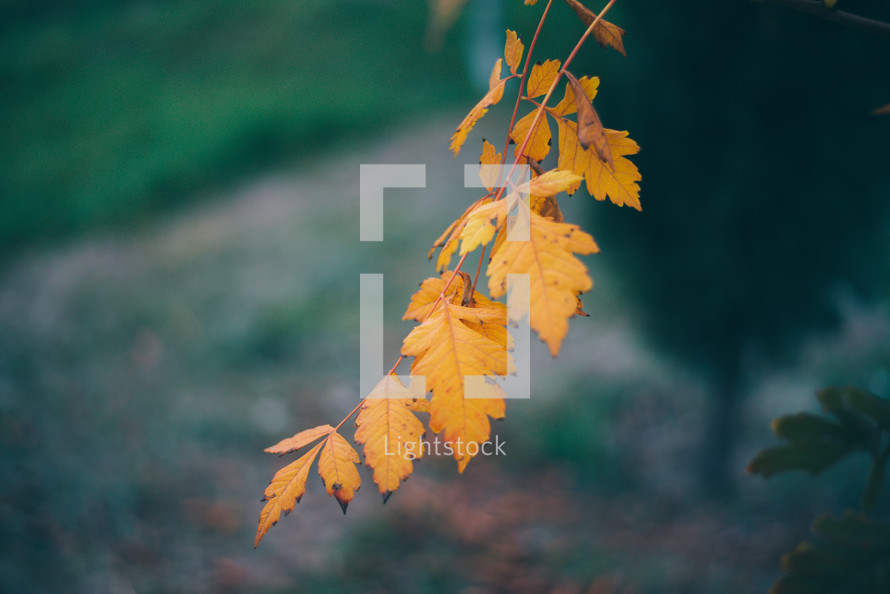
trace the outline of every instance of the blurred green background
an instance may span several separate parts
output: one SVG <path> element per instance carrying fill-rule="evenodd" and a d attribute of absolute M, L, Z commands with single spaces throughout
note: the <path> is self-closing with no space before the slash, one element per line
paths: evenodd
<path fill-rule="evenodd" d="M 890 116 L 870 116 L 870 110 L 890 102 L 890 42 L 778 7 L 733 3 L 681 3 L 659 10 L 618 1 L 610 19 L 627 29 L 627 58 L 591 44 L 580 53 L 573 73 L 601 76 L 597 108 L 607 128 L 628 129 L 641 146 L 642 213 L 594 202 L 582 191 L 561 203 L 567 217 L 593 233 L 604 253 L 586 260 L 597 283 L 556 361 L 535 343 L 532 400 L 508 403 L 508 417 L 494 429 L 507 443 L 507 457 L 475 460 L 460 477 L 448 459 L 426 459 L 385 507 L 364 469 L 364 486 L 344 518 L 313 472 L 304 501 L 252 550 L 261 494 L 273 473 L 286 462 L 261 450 L 300 429 L 337 420 L 357 402 L 358 274 L 386 274 L 386 361 L 394 360 L 411 325 L 398 321 L 412 291 L 434 270 L 425 257 L 429 244 L 477 195 L 462 187 L 464 162 L 474 163 L 483 137 L 502 147 L 514 90 L 476 126 L 459 160 L 446 151 L 452 130 L 473 104 L 510 27 L 530 40 L 545 2 L 471 0 L 451 24 L 418 0 L 348 0 L 233 3 L 86 0 L 77 2 L 0 2 L 0 592 L 765 592 L 780 572 L 777 558 L 804 537 L 813 514 L 857 505 L 865 460 L 855 460 L 820 479 L 790 476 L 764 481 L 742 475 L 746 459 L 773 442 L 767 422 L 776 415 L 814 407 L 813 390 L 828 383 L 854 383 L 890 397 L 890 167 Z M 358 242 L 358 171 L 361 163 L 424 163 L 427 189 L 387 191 L 385 242 Z M 555 3 L 533 59 L 564 58 L 584 29 L 565 3 Z M 840 0 L 846 10 L 890 20 L 883 3 Z"/>
<path fill-rule="evenodd" d="M 422 50 L 427 12 L 423 2 L 329 2 L 311 0 L 296 2 L 229 3 L 175 2 L 6 2 L 2 11 L 2 96 L 0 105 L 3 154 L 1 248 L 110 224 L 132 223 L 253 172 L 301 159 L 309 159 L 344 142 L 373 135 L 385 123 L 466 97 L 466 84 L 441 84 L 461 67 L 458 42 L 432 56 Z M 393 35 L 392 26 L 400 20 L 406 23 Z"/>

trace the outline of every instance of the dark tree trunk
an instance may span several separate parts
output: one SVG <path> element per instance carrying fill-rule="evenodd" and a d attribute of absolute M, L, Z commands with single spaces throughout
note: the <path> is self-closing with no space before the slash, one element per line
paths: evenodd
<path fill-rule="evenodd" d="M 712 497 L 725 497 L 731 495 L 735 485 L 736 469 L 731 466 L 732 457 L 738 432 L 738 422 L 737 415 L 740 392 L 740 376 L 738 359 L 719 368 L 713 378 L 708 413 L 703 441 L 701 468 L 703 485 L 707 494 Z"/>

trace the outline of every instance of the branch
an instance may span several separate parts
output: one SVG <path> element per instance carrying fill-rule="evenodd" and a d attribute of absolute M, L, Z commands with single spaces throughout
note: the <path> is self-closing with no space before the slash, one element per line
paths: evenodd
<path fill-rule="evenodd" d="M 879 35 L 890 36 L 890 23 L 874 20 L 838 10 L 826 9 L 819 0 L 752 0 L 752 2 L 762 4 L 772 3 L 784 6 L 815 15 L 827 20 L 833 21 L 846 26 L 867 31 Z"/>

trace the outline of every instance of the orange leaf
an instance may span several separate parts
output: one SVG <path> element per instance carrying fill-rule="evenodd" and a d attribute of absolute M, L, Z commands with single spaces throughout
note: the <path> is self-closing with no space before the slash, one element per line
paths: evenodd
<path fill-rule="evenodd" d="M 344 514 L 350 501 L 353 499 L 355 491 L 359 489 L 361 481 L 356 465 L 362 461 L 352 446 L 337 431 L 331 431 L 323 444 L 324 446 L 319 457 L 318 471 L 326 487 L 327 493 L 334 496 L 338 501 Z"/>
<path fill-rule="evenodd" d="M 461 245 L 460 250 L 461 255 L 468 253 L 480 246 L 485 245 L 493 238 L 497 227 L 501 226 L 508 210 L 507 201 L 503 200 L 496 202 L 490 202 L 479 206 L 470 213 L 460 234 Z M 499 220 L 496 225 L 491 224 L 491 218 Z"/>
<path fill-rule="evenodd" d="M 330 425 L 324 424 L 311 429 L 305 430 L 281 441 L 279 443 L 264 450 L 266 452 L 282 455 L 286 453 L 298 450 L 319 438 L 330 433 L 334 429 Z"/>
<path fill-rule="evenodd" d="M 507 274 L 528 274 L 530 279 L 529 314 L 529 324 L 547 345 L 553 357 L 558 354 L 562 340 L 568 331 L 568 318 L 576 313 L 578 293 L 591 289 L 592 283 L 585 265 L 573 255 L 599 252 L 598 248 L 592 237 L 574 225 L 553 221 L 531 211 L 529 215 L 529 241 L 505 241 L 493 255 L 488 268 L 490 294 L 494 299 L 507 293 Z M 516 315 L 520 317 L 526 313 L 519 308 Z"/>
<path fill-rule="evenodd" d="M 515 75 L 522 58 L 524 46 L 520 38 L 515 31 L 507 30 L 507 38 L 504 53 L 506 63 L 511 73 Z"/>
<path fill-rule="evenodd" d="M 278 471 L 266 489 L 264 501 L 268 501 L 261 511 L 257 534 L 255 540 L 255 548 L 269 529 L 279 521 L 282 513 L 286 515 L 292 511 L 305 492 L 305 487 L 310 467 L 324 443 L 319 443 L 297 460 Z"/>
<path fill-rule="evenodd" d="M 591 102 L 587 100 L 584 89 L 576 78 L 568 70 L 565 74 L 573 91 L 577 112 L 577 132 L 580 144 L 586 150 L 592 145 L 600 159 L 609 165 L 614 172 L 615 167 L 611 153 L 600 118 L 593 107 Z"/>
<path fill-rule="evenodd" d="M 583 180 L 583 177 L 568 171 L 553 170 L 543 173 L 532 179 L 528 185 L 530 198 L 529 206 L 532 211 L 537 213 L 544 217 L 548 217 L 558 222 L 563 222 L 563 216 L 555 196 L 560 192 L 564 191 L 568 192 L 577 188 Z M 516 190 L 523 191 L 524 184 Z"/>
<path fill-rule="evenodd" d="M 478 205 L 491 201 L 491 198 L 483 198 L 469 206 L 460 217 L 451 224 L 436 241 L 428 254 L 428 258 L 431 258 L 436 248 L 442 245 L 442 249 L 437 259 L 436 265 L 436 269 L 440 271 L 445 270 L 450 264 L 451 259 L 458 246 L 457 240 L 466 223 L 466 218 Z"/>
<path fill-rule="evenodd" d="M 559 152 L 557 165 L 560 170 L 570 171 L 578 175 L 584 175 L 589 167 L 592 154 L 581 146 L 577 134 L 577 123 L 560 118 L 557 118 L 559 141 Z M 569 187 L 566 191 L 570 195 L 580 187 L 580 183 Z"/>
<path fill-rule="evenodd" d="M 419 400 L 426 403 L 423 399 L 416 399 L 411 391 L 402 384 L 396 376 L 385 376 L 364 400 L 356 421 L 355 441 L 364 445 L 365 464 L 373 469 L 373 476 L 385 503 L 390 496 L 413 471 L 413 460 L 422 458 L 424 425 L 412 412 Z"/>
<path fill-rule="evenodd" d="M 577 111 L 575 96 L 570 83 L 567 82 L 563 99 L 553 108 L 547 109 L 553 114 L 557 116 L 563 116 L 572 114 Z M 592 102 L 597 93 L 599 82 L 599 77 L 589 77 L 585 76 L 578 80 L 585 93 L 585 97 Z"/>
<path fill-rule="evenodd" d="M 526 149 L 525 154 L 535 160 L 540 162 L 546 157 L 549 152 L 552 135 L 546 115 L 542 114 L 541 118 L 531 133 L 531 138 Z M 536 111 L 532 111 L 516 123 L 510 134 L 512 139 L 516 144 L 514 151 L 514 156 L 519 156 L 519 151 L 527 135 L 529 135 L 529 130 L 535 117 Z"/>
<path fill-rule="evenodd" d="M 486 94 L 474 107 L 459 125 L 452 136 L 449 148 L 456 156 L 464 143 L 469 133 L 480 118 L 484 116 L 488 108 L 498 103 L 503 96 L 506 79 L 500 79 L 500 74 L 503 62 L 503 58 L 498 58 L 490 76 L 489 86 L 489 90 Z"/>
<path fill-rule="evenodd" d="M 558 74 L 559 70 L 561 64 L 559 60 L 548 60 L 543 63 L 538 63 L 533 66 L 528 78 L 526 90 L 526 94 L 528 98 L 534 98 L 546 94 Z"/>
<path fill-rule="evenodd" d="M 585 176 L 588 192 L 598 200 L 603 200 L 608 196 L 613 203 L 619 206 L 628 205 L 637 210 L 641 210 L 639 195 L 640 188 L 637 182 L 641 181 L 641 176 L 635 165 L 623 156 L 639 153 L 639 147 L 633 140 L 628 137 L 628 133 L 605 129 L 605 134 L 614 160 L 615 168 L 611 169 L 597 158 L 591 158 Z"/>
<path fill-rule="evenodd" d="M 563 222 L 564 218 L 555 196 L 540 197 L 532 195 L 530 203 L 530 209 L 543 217 L 552 219 L 557 222 Z"/>
<path fill-rule="evenodd" d="M 601 19 L 593 31 L 593 35 L 596 40 L 602 47 L 614 49 L 626 57 L 626 53 L 623 44 L 622 36 L 625 34 L 625 30 L 608 21 Z"/>
<path fill-rule="evenodd" d="M 412 374 L 426 376 L 426 386 L 434 392 L 429 407 L 431 416 L 430 427 L 435 432 L 443 432 L 445 442 L 451 445 L 460 473 L 490 435 L 489 417 L 503 418 L 505 407 L 502 390 L 496 385 L 483 383 L 483 394 L 473 394 L 474 398 L 465 397 L 464 378 L 468 376 L 505 375 L 510 367 L 505 333 L 503 342 L 479 332 L 468 324 L 479 326 L 506 327 L 506 307 L 499 303 L 469 308 L 442 302 L 427 320 L 412 330 L 403 342 L 402 355 L 416 357 L 411 368 Z"/>
<path fill-rule="evenodd" d="M 493 192 L 493 189 L 497 184 L 500 177 L 500 167 L 502 160 L 502 154 L 497 152 L 494 146 L 483 138 L 483 151 L 480 157 L 480 179 L 483 185 L 489 192 Z M 495 167 L 484 167 L 486 166 L 497 166 Z"/>
<path fill-rule="evenodd" d="M 411 301 L 402 319 L 407 320 L 413 319 L 420 322 L 424 319 L 442 291 L 446 282 L 452 275 L 452 271 L 444 271 L 440 278 L 428 278 L 421 283 L 420 289 L 412 296 Z M 464 277 L 459 274 L 450 285 L 446 297 L 450 303 L 459 303 L 465 290 Z M 482 294 L 473 291 L 473 299 L 479 306 L 486 307 L 494 303 Z"/>
<path fill-rule="evenodd" d="M 525 0 L 524 4 L 528 6 L 531 6 L 537 3 L 538 0 Z"/>
<path fill-rule="evenodd" d="M 523 184 L 517 187 L 517 191 L 524 193 L 528 193 L 535 196 L 546 197 L 553 196 L 574 186 L 575 188 L 583 180 L 582 176 L 572 172 L 558 169 L 553 169 L 532 179 L 528 184 Z"/>
<path fill-rule="evenodd" d="M 605 48 L 611 48 L 626 56 L 623 45 L 622 36 L 626 33 L 623 29 L 607 21 L 601 19 L 593 31 L 593 36 L 600 45 Z M 565 0 L 574 10 L 585 25 L 590 26 L 598 15 L 585 7 L 577 0 Z"/>

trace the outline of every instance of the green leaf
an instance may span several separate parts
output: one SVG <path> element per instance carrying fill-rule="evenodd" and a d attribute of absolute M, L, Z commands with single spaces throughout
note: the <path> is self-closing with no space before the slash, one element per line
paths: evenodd
<path fill-rule="evenodd" d="M 890 402 L 867 391 L 852 386 L 842 388 L 830 387 L 821 390 L 816 394 L 825 411 L 835 415 L 843 420 L 850 413 L 854 413 L 862 419 L 875 425 L 882 429 L 890 431 Z"/>
<path fill-rule="evenodd" d="M 817 516 L 812 528 L 819 541 L 803 541 L 782 558 L 782 567 L 787 573 L 778 580 L 770 590 L 770 594 L 800 594 L 804 593 L 825 594 L 886 594 L 890 588 L 890 525 L 847 511 L 839 521 L 828 515 Z"/>
<path fill-rule="evenodd" d="M 820 537 L 837 543 L 845 547 L 856 549 L 865 553 L 872 553 L 886 549 L 890 549 L 890 527 L 886 524 L 865 518 L 860 514 L 847 510 L 839 521 L 828 514 L 822 514 L 815 519 L 812 526 L 813 533 Z"/>
<path fill-rule="evenodd" d="M 805 412 L 796 414 L 781 416 L 771 422 L 771 430 L 779 437 L 794 443 L 808 443 L 829 440 L 847 441 L 848 435 L 844 427 L 836 422 L 814 414 Z"/>
<path fill-rule="evenodd" d="M 854 387 L 848 387 L 844 389 L 844 393 L 848 407 L 872 421 L 881 428 L 886 430 L 890 430 L 890 402 L 871 393 Z"/>
<path fill-rule="evenodd" d="M 851 452 L 853 448 L 850 444 L 839 442 L 813 442 L 815 443 L 797 444 L 770 448 L 760 451 L 749 463 L 745 471 L 750 474 L 761 474 L 767 478 L 776 473 L 791 470 L 803 470 L 816 474 L 838 461 Z"/>
<path fill-rule="evenodd" d="M 826 577 L 835 577 L 849 573 L 860 568 L 863 563 L 863 558 L 854 549 L 848 548 L 829 542 L 816 543 L 805 541 L 798 544 L 793 551 L 785 554 L 780 561 L 784 571 Z"/>

